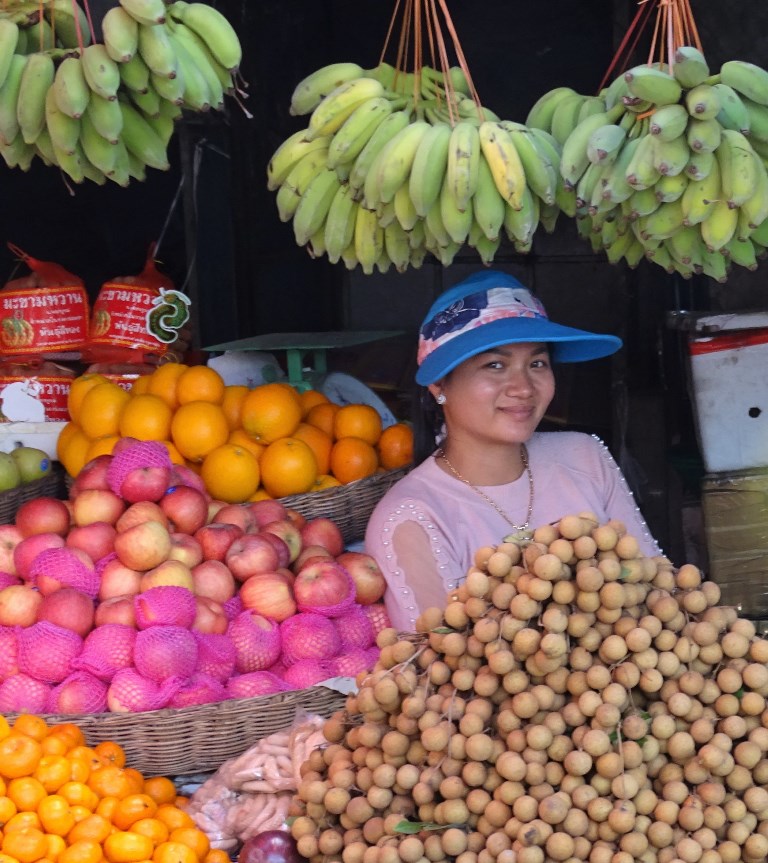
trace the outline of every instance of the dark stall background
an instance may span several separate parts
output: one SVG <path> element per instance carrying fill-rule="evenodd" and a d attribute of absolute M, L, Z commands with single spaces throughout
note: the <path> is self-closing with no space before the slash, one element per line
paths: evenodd
<path fill-rule="evenodd" d="M 370 68 L 378 62 L 395 3 L 366 0 L 210 0 L 235 26 L 245 50 L 241 73 L 248 89 L 242 107 L 230 98 L 225 111 L 185 117 L 171 143 L 171 171 L 148 170 L 146 182 L 123 188 L 88 183 L 69 189 L 55 170 L 36 163 L 28 173 L 0 167 L 4 203 L 0 218 L 0 274 L 4 281 L 22 271 L 4 244 L 11 241 L 35 257 L 57 261 L 83 278 L 93 298 L 104 280 L 140 271 L 149 242 L 163 237 L 158 257 L 169 276 L 194 299 L 197 348 L 264 333 L 364 329 L 398 329 L 406 335 L 352 352 L 331 353 L 328 364 L 353 372 L 385 396 L 401 416 L 408 412 L 416 326 L 434 295 L 481 266 L 471 249 L 447 269 L 428 258 L 422 269 L 368 277 L 322 259 L 314 260 L 294 243 L 292 225 L 279 222 L 272 192 L 266 190 L 265 167 L 277 145 L 307 121 L 288 114 L 291 91 L 301 78 L 324 64 L 350 59 Z M 696 555 L 695 530 L 685 527 L 686 511 L 695 512 L 701 472 L 685 378 L 685 337 L 667 324 L 668 312 L 765 308 L 765 270 L 735 272 L 724 286 L 699 276 L 687 282 L 643 261 L 636 270 L 611 265 L 576 236 L 574 225 L 562 216 L 553 236 L 538 232 L 531 255 L 521 256 L 502 246 L 493 265 L 520 277 L 542 296 L 553 317 L 566 323 L 621 334 L 627 348 L 616 357 L 563 370 L 558 398 L 547 421 L 553 427 L 571 427 L 600 434 L 619 458 L 656 536 L 674 559 Z M 534 100 L 551 88 L 565 84 L 585 93 L 595 92 L 638 5 L 630 0 L 546 0 L 533 4 L 496 0 L 454 2 L 448 5 L 482 102 L 503 117 L 523 121 Z M 768 65 L 768 8 L 755 0 L 728 5 L 707 0 L 691 4 L 711 68 L 732 57 Z M 96 22 L 114 1 L 89 0 Z M 385 60 L 394 60 L 394 41 Z"/>

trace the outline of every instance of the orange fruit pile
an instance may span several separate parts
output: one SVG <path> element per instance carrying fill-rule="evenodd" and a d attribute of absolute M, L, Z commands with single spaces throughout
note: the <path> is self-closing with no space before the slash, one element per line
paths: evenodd
<path fill-rule="evenodd" d="M 193 819 L 183 808 L 186 799 L 177 795 L 175 785 L 169 778 L 160 776 L 144 777 L 141 772 L 127 766 L 125 752 L 118 743 L 109 740 L 89 747 L 80 728 L 72 722 L 49 726 L 42 717 L 23 713 L 11 724 L 0 715 L 0 859 L 5 863 L 141 863 L 228 863 L 227 853 L 211 848 L 207 833 L 197 828 Z"/>
<path fill-rule="evenodd" d="M 187 465 L 200 474 L 211 496 L 234 504 L 266 497 L 283 497 L 348 483 L 381 471 L 405 466 L 412 460 L 413 438 L 411 426 L 400 422 L 383 430 L 379 412 L 367 404 L 337 405 L 316 389 L 300 392 L 283 381 L 252 387 L 225 384 L 218 372 L 206 366 L 170 362 L 139 378 L 128 391 L 99 374 L 86 374 L 72 382 L 68 400 L 70 422 L 61 430 L 56 455 L 69 474 L 74 477 L 91 458 L 110 452 L 122 437 L 160 441 L 167 447 L 173 462 Z"/>

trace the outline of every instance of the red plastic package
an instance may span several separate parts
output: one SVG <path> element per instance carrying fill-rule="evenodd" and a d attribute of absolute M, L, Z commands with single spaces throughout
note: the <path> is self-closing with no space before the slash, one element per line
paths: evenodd
<path fill-rule="evenodd" d="M 73 370 L 53 362 L 32 359 L 18 362 L 0 361 L 0 422 L 47 422 L 54 421 L 65 422 L 69 420 L 67 401 L 71 382 L 77 376 Z"/>

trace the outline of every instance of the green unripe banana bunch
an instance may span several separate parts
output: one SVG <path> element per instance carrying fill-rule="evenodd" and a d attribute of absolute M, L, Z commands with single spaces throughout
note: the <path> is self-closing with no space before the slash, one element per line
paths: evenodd
<path fill-rule="evenodd" d="M 167 6 L 164 0 L 124 0 L 107 11 L 102 22 L 103 43 L 91 43 L 87 15 L 71 0 L 46 0 L 22 3 L 8 0 L 0 12 L 0 153 L 10 167 L 29 168 L 34 157 L 61 170 L 71 182 L 80 183 L 87 179 L 103 185 L 108 180 L 127 186 L 131 179 L 144 180 L 147 168 L 168 169 L 167 145 L 182 110 L 203 111 L 223 108 L 223 96 L 234 88 L 233 77 L 243 57 L 238 39 L 228 21 L 218 11 L 204 3 L 179 1 Z"/>
<path fill-rule="evenodd" d="M 291 97 L 290 114 L 308 116 L 307 126 L 291 135 L 274 153 L 267 167 L 267 188 L 277 191 L 278 214 L 283 221 L 292 220 L 296 241 L 314 257 L 326 254 L 333 264 L 341 260 L 349 269 L 360 265 L 364 273 L 421 266 L 428 253 L 447 267 L 462 248 L 469 245 L 489 265 L 504 236 L 521 254 L 530 251 L 534 233 L 540 223 L 551 233 L 560 210 L 557 204 L 560 146 L 552 135 L 500 117 L 471 98 L 471 88 L 462 69 L 453 66 L 445 73 L 428 66 L 406 73 L 386 63 L 368 70 L 353 62 L 339 62 L 318 69 L 297 84 Z"/>
<path fill-rule="evenodd" d="M 619 76 L 600 93 L 601 108 L 590 107 L 594 97 L 583 96 L 564 86 L 544 94 L 529 111 L 526 123 L 561 142 L 559 208 L 576 217 L 579 234 L 590 242 L 595 253 L 602 250 L 613 264 L 622 260 L 635 267 L 643 257 L 688 279 L 698 272 L 723 282 L 734 264 L 755 270 L 758 258 L 764 257 L 768 222 L 768 71 L 740 60 L 723 63 L 719 74 L 711 74 L 703 54 L 693 46 L 678 47 L 669 66 L 658 64 L 638 66 Z"/>

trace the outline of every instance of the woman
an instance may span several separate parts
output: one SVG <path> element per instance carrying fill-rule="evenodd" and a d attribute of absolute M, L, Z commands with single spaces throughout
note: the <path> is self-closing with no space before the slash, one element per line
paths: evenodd
<path fill-rule="evenodd" d="M 366 551 L 376 558 L 387 579 L 386 603 L 393 627 L 412 631 L 421 609 L 444 605 L 446 594 L 463 580 L 478 548 L 500 543 L 505 536 L 557 521 L 562 516 L 583 511 L 594 512 L 600 521 L 622 520 L 647 555 L 660 553 L 611 454 L 597 437 L 577 432 L 536 432 L 556 390 L 552 363 L 585 361 L 607 356 L 621 348 L 619 337 L 588 332 L 551 323 L 541 303 L 512 276 L 490 270 L 466 279 L 441 295 L 429 310 L 420 329 L 416 382 L 428 389 L 428 396 L 442 411 L 444 425 L 437 450 L 390 489 L 374 510 L 366 531 Z"/>

